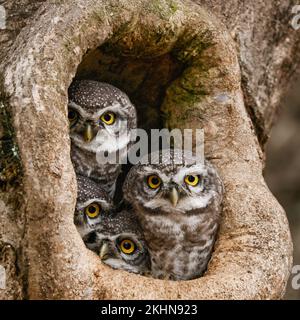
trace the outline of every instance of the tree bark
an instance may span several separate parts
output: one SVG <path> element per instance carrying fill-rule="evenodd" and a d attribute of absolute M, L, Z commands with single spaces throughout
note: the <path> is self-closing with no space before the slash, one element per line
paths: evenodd
<path fill-rule="evenodd" d="M 263 164 L 263 148 L 277 113 L 282 98 L 300 60 L 300 36 L 290 26 L 291 12 L 294 1 L 255 3 L 244 1 L 218 1 L 140 0 L 133 3 L 129 0 L 83 1 L 10 1 L 0 1 L 7 11 L 7 28 L 0 31 L 0 86 L 1 134 L 0 263 L 6 270 L 6 289 L 0 289 L 0 298 L 8 299 L 61 298 L 73 299 L 136 298 L 206 298 L 234 298 L 239 299 L 282 298 L 290 270 L 292 246 L 285 213 L 268 189 L 262 176 Z M 143 123 L 143 114 L 154 114 L 150 127 L 165 119 L 162 125 L 172 128 L 203 128 L 205 132 L 205 151 L 220 171 L 226 190 L 221 228 L 211 263 L 205 276 L 187 283 L 157 281 L 121 271 L 114 271 L 102 265 L 97 257 L 85 248 L 73 223 L 73 215 L 76 198 L 76 183 L 69 152 L 70 147 L 67 116 L 67 89 L 74 77 L 81 78 L 88 77 L 111 82 L 127 92 L 137 106 Z M 158 120 L 159 110 L 164 116 Z"/>

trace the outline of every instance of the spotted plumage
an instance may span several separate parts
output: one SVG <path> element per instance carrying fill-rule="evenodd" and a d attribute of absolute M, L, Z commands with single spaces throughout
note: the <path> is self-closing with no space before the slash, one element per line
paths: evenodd
<path fill-rule="evenodd" d="M 151 259 L 151 272 L 154 277 L 175 280 L 187 280 L 201 276 L 205 270 L 211 255 L 217 232 L 219 223 L 223 193 L 223 186 L 221 180 L 213 166 L 207 161 L 201 162 L 196 160 L 195 156 L 191 153 L 178 150 L 172 150 L 169 158 L 167 152 L 158 152 L 151 154 L 148 160 L 143 159 L 141 163 L 134 166 L 127 176 L 123 187 L 124 197 L 133 207 L 139 219 L 148 247 Z"/>
<path fill-rule="evenodd" d="M 127 151 L 132 141 L 132 134 L 131 129 L 136 129 L 136 112 L 135 108 L 125 93 L 110 84 L 89 80 L 73 81 L 69 89 L 68 117 L 70 124 L 71 150 L 71 157 L 76 173 L 86 176 L 100 183 L 107 192 L 113 197 L 117 178 L 121 170 L 121 166 L 116 159 L 126 157 Z"/>
<path fill-rule="evenodd" d="M 101 224 L 103 220 L 111 214 L 114 210 L 112 202 L 109 196 L 105 190 L 98 184 L 92 180 L 86 177 L 77 174 L 77 187 L 78 191 L 77 195 L 77 199 L 74 217 L 74 222 L 80 235 L 83 238 L 92 231 L 96 229 Z"/>
<path fill-rule="evenodd" d="M 122 269 L 130 272 L 142 274 L 148 274 L 150 271 L 150 261 L 146 243 L 141 229 L 135 215 L 132 211 L 123 210 L 123 211 L 104 216 L 101 222 L 94 231 L 88 234 L 84 239 L 86 246 L 98 254 L 103 262 L 115 269 Z"/>

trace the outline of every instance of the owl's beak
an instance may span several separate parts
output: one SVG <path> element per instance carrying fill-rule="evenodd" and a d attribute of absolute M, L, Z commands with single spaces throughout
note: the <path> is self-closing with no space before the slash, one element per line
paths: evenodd
<path fill-rule="evenodd" d="M 108 259 L 109 255 L 109 247 L 107 243 L 105 242 L 104 242 L 100 249 L 100 251 L 99 256 L 101 260 L 105 260 Z"/>
<path fill-rule="evenodd" d="M 179 195 L 177 189 L 174 187 L 173 187 L 169 195 L 169 198 L 173 206 L 176 207 L 177 204 L 179 199 Z"/>
<path fill-rule="evenodd" d="M 86 124 L 86 125 L 83 135 L 84 139 L 86 142 L 90 142 L 93 139 L 94 135 L 93 137 L 93 132 L 91 124 Z"/>

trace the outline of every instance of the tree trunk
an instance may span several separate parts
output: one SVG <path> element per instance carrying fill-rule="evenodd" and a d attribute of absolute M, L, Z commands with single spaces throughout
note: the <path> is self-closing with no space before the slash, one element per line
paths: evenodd
<path fill-rule="evenodd" d="M 0 115 L 1 158 L 0 167 L 0 264 L 5 268 L 6 286 L 0 289 L 0 298 L 9 299 L 61 299 L 150 298 L 217 299 L 228 298 L 243 299 L 282 298 L 291 266 L 292 247 L 288 225 L 284 211 L 267 188 L 262 175 L 264 154 L 263 149 L 284 93 L 300 58 L 300 36 L 290 26 L 293 1 L 286 0 L 251 3 L 239 0 L 220 1 L 138 0 L 82 0 L 57 2 L 49 1 L 0 1 L 6 12 L 6 29 L 0 31 Z M 73 223 L 73 215 L 76 198 L 75 174 L 71 163 L 67 113 L 67 90 L 74 77 L 95 79 L 110 82 L 126 92 L 137 107 L 141 127 L 203 128 L 205 133 L 205 152 L 219 170 L 225 185 L 224 207 L 220 232 L 208 270 L 202 278 L 182 283 L 147 278 L 104 266 L 94 254 L 86 249 Z"/>

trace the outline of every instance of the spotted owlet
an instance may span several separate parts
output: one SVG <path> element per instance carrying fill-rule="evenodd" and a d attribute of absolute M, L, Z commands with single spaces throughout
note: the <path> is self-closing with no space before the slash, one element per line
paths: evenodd
<path fill-rule="evenodd" d="M 90 178 L 100 183 L 107 192 L 113 197 L 115 189 L 116 181 L 121 169 L 120 161 L 117 163 L 116 159 L 126 157 L 127 153 L 127 149 L 132 141 L 132 134 L 131 129 L 136 129 L 136 112 L 135 108 L 125 93 L 110 84 L 89 80 L 73 81 L 69 89 L 68 117 L 70 125 L 71 151 L 71 157 L 76 173 Z M 104 160 L 114 155 L 111 159 L 109 164 Z"/>
<path fill-rule="evenodd" d="M 147 275 L 150 271 L 150 260 L 145 240 L 136 216 L 132 211 L 125 210 L 104 216 L 100 223 L 95 230 L 89 233 L 84 239 L 86 246 L 98 254 L 103 262 L 115 269 L 122 269 L 127 271 Z"/>
<path fill-rule="evenodd" d="M 207 161 L 200 163 L 193 154 L 175 149 L 170 152 L 171 157 L 165 157 L 159 152 L 152 154 L 151 161 L 146 164 L 138 164 L 131 168 L 127 176 L 123 187 L 124 197 L 133 207 L 140 221 L 148 247 L 151 259 L 151 272 L 153 277 L 174 280 L 187 280 L 201 276 L 206 269 L 212 252 L 219 224 L 223 191 L 223 184 L 214 167 Z"/>
<path fill-rule="evenodd" d="M 88 178 L 77 174 L 77 200 L 75 210 L 74 219 L 74 223 L 76 226 L 79 233 L 83 239 L 88 234 L 99 226 L 105 218 L 105 217 L 110 215 L 114 210 L 112 202 L 109 196 L 105 190 L 99 186 L 100 185 Z"/>

